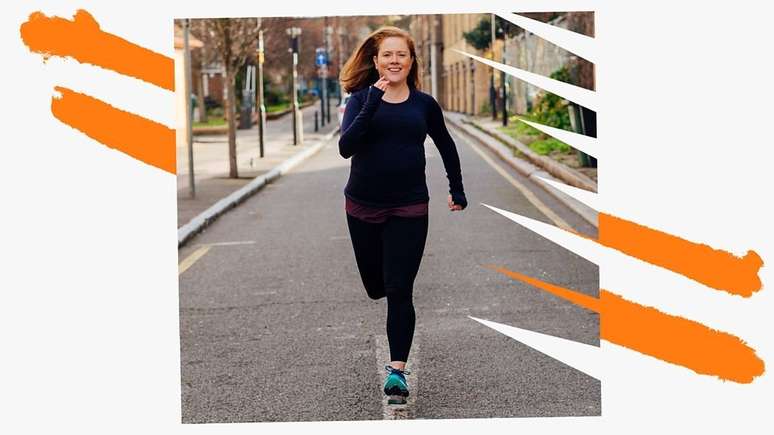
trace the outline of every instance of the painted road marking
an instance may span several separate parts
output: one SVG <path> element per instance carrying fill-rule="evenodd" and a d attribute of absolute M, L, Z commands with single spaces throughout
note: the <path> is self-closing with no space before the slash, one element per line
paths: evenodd
<path fill-rule="evenodd" d="M 477 152 L 485 162 L 486 162 L 526 197 L 528 201 L 532 204 L 558 227 L 576 233 L 577 231 L 569 224 L 544 204 L 534 193 L 521 183 L 511 176 L 511 175 L 495 162 L 482 150 L 470 140 L 466 140 L 473 150 Z"/>
<path fill-rule="evenodd" d="M 193 265 L 194 263 L 202 257 L 210 250 L 211 246 L 207 245 L 203 245 L 196 250 L 179 264 L 179 271 L 178 275 L 180 275 Z"/>
<path fill-rule="evenodd" d="M 218 242 L 195 245 L 199 248 L 196 250 L 179 264 L 179 270 L 178 275 L 180 275 L 188 269 L 208 252 L 211 247 L 216 246 L 234 246 L 254 244 L 257 243 L 254 241 L 235 241 L 231 242 Z"/>
<path fill-rule="evenodd" d="M 257 242 L 253 241 L 235 241 L 231 242 L 220 242 L 203 244 L 197 245 L 200 246 L 232 246 L 243 245 L 254 244 Z"/>
<path fill-rule="evenodd" d="M 406 368 L 410 373 L 406 377 L 410 392 L 405 405 L 392 405 L 388 404 L 388 398 L 384 394 L 383 390 L 384 382 L 387 373 L 384 367 L 390 363 L 389 343 L 386 335 L 379 335 L 375 336 L 377 373 L 377 383 L 379 394 L 382 398 L 382 418 L 385 420 L 402 420 L 415 418 L 415 403 L 418 393 L 418 378 L 420 366 L 419 352 L 420 348 L 417 335 L 415 334 Z"/>

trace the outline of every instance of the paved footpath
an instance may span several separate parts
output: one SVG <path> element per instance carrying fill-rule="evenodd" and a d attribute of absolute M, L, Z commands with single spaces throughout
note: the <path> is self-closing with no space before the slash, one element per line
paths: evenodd
<path fill-rule="evenodd" d="M 292 114 L 285 115 L 278 119 L 268 120 L 264 138 L 264 158 L 259 157 L 258 127 L 254 125 L 250 130 L 237 130 L 237 158 L 239 179 L 228 178 L 228 143 L 226 134 L 194 136 L 194 149 L 196 198 L 190 198 L 188 156 L 187 146 L 177 147 L 178 227 L 180 227 L 218 201 L 247 184 L 254 178 L 264 174 L 296 154 L 310 148 L 327 134 L 338 128 L 338 121 L 332 112 L 331 122 L 314 132 L 314 113 L 319 110 L 319 103 L 303 109 L 304 143 L 298 146 L 293 145 Z M 332 99 L 332 110 L 336 101 Z"/>
<path fill-rule="evenodd" d="M 469 208 L 451 214 L 446 205 L 447 183 L 439 153 L 430 140 L 426 143 L 430 196 L 430 229 L 424 257 L 413 291 L 418 323 L 409 366 L 414 395 L 407 410 L 385 410 L 380 391 L 386 361 L 385 332 L 386 302 L 367 299 L 358 274 L 345 221 L 343 192 L 350 164 L 338 155 L 337 136 L 319 153 L 220 218 L 181 249 L 180 308 L 183 422 L 212 422 L 363 420 L 390 418 L 448 418 L 600 415 L 600 382 L 467 317 L 472 316 L 598 346 L 598 315 L 482 267 L 492 263 L 594 296 L 598 293 L 598 267 L 480 205 L 485 203 L 549 223 L 544 214 L 477 152 L 467 136 L 453 133 L 461 159 Z M 532 186 L 535 194 L 578 231 L 592 235 L 596 230 L 556 201 L 542 189 Z M 500 163 L 511 179 L 529 186 L 530 182 Z"/>

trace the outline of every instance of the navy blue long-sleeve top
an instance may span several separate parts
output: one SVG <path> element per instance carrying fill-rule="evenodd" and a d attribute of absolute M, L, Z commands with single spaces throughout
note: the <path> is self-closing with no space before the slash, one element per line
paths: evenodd
<path fill-rule="evenodd" d="M 424 143 L 426 136 L 430 135 L 440 153 L 449 181 L 449 191 L 454 202 L 465 207 L 467 203 L 464 193 L 459 157 L 454 143 L 445 125 L 441 107 L 431 95 L 411 87 L 408 99 L 400 103 L 392 103 L 381 100 L 385 92 L 373 85 L 353 93 L 347 103 L 341 126 L 341 135 L 339 141 L 339 151 L 343 158 L 352 157 L 350 175 L 344 194 L 353 201 L 366 206 L 383 208 L 422 203 L 429 200 L 425 174 L 426 165 Z"/>

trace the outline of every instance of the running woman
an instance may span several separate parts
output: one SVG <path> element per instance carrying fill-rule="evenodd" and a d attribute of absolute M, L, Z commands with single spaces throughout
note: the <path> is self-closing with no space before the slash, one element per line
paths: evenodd
<path fill-rule="evenodd" d="M 352 158 L 350 176 L 344 192 L 346 217 L 357 266 L 367 294 L 372 300 L 387 298 L 386 330 L 389 343 L 391 362 L 385 366 L 387 374 L 383 388 L 390 404 L 404 404 L 409 393 L 405 377 L 408 373 L 406 367 L 415 327 L 415 314 L 412 297 L 413 285 L 422 257 L 428 230 L 428 191 L 426 183 L 424 140 L 429 134 L 441 155 L 449 183 L 448 208 L 452 211 L 462 211 L 467 205 L 463 187 L 459 157 L 455 145 L 445 125 L 441 107 L 432 96 L 420 91 L 419 70 L 414 41 L 409 33 L 396 27 L 386 26 L 373 32 L 362 42 L 343 67 L 340 76 L 342 88 L 351 94 L 342 120 L 339 150 L 343 158 Z"/>

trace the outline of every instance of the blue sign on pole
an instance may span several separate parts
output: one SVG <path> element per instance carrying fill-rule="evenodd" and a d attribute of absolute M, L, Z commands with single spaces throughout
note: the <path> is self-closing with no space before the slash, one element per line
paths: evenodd
<path fill-rule="evenodd" d="M 317 66 L 327 65 L 327 54 L 324 50 L 323 48 L 317 48 L 316 50 L 315 61 Z"/>

